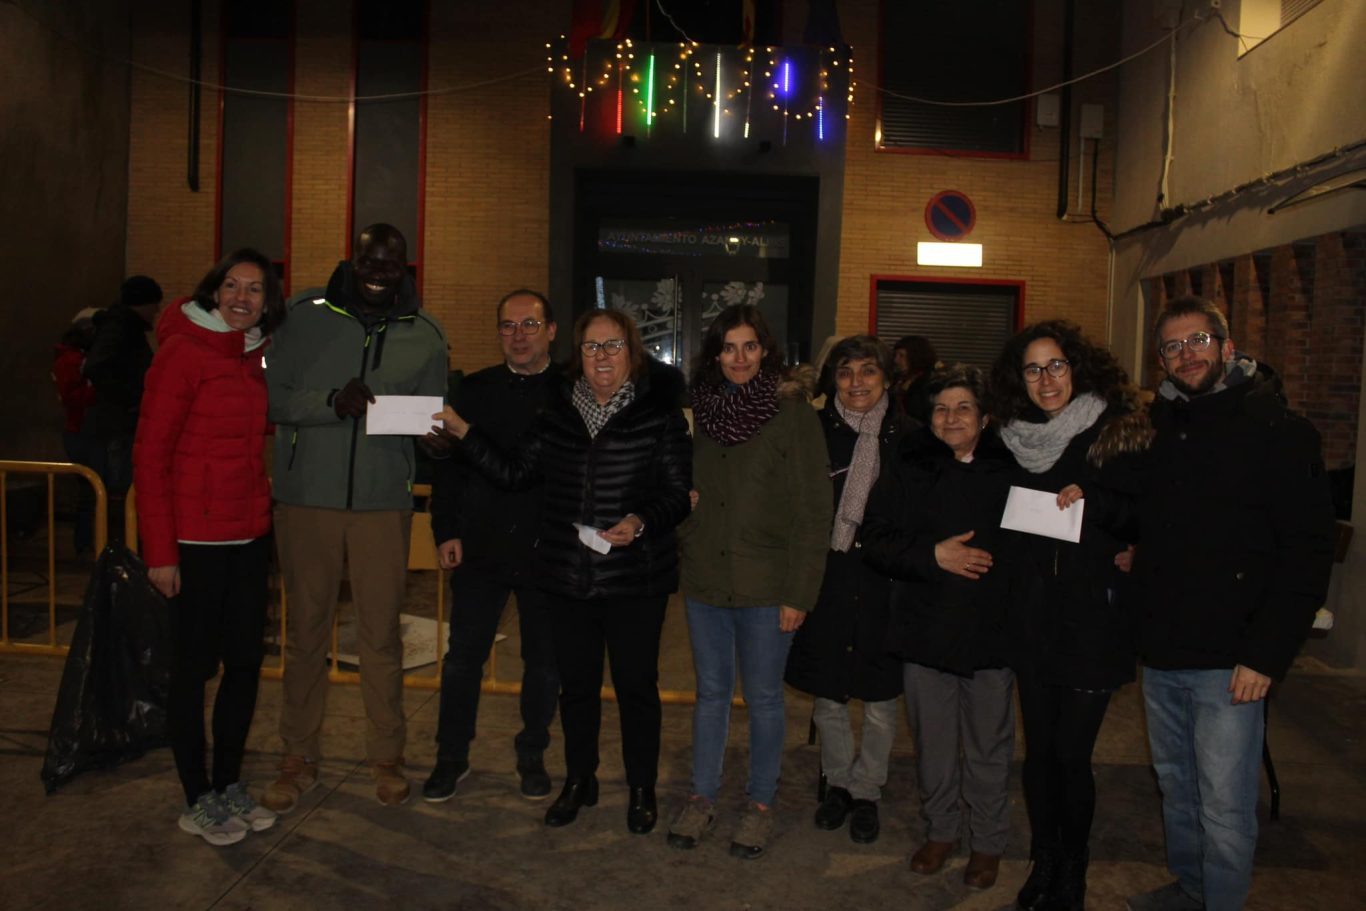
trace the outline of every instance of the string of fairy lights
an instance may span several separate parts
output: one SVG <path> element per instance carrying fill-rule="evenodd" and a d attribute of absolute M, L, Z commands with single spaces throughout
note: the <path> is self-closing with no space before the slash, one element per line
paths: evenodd
<path fill-rule="evenodd" d="M 848 48 L 706 47 L 694 41 L 637 43 L 630 39 L 613 42 L 592 42 L 579 60 L 572 59 L 561 35 L 559 44 L 546 42 L 547 72 L 578 99 L 578 124 L 580 132 L 588 130 L 590 101 L 607 106 L 617 135 L 626 133 L 628 117 L 642 127 L 647 138 L 661 121 L 677 119 L 681 133 L 689 131 L 689 105 L 706 107 L 709 133 L 718 140 L 733 129 L 748 140 L 756 117 L 756 98 L 781 118 L 782 143 L 787 144 L 789 126 L 809 124 L 818 140 L 825 140 L 828 129 L 827 111 L 841 108 L 847 121 L 855 90 L 852 54 Z M 844 105 L 831 105 L 831 74 L 838 69 L 845 74 Z"/>

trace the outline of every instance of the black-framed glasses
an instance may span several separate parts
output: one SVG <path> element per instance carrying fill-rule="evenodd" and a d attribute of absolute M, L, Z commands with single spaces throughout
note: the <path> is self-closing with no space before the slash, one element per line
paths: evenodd
<path fill-rule="evenodd" d="M 1054 358 L 1043 365 L 1035 364 L 1026 364 L 1022 369 L 1022 373 L 1026 382 L 1032 383 L 1039 382 L 1045 370 L 1052 378 L 1061 378 L 1070 371 L 1070 361 Z"/>
<path fill-rule="evenodd" d="M 627 343 L 625 339 L 610 339 L 602 342 L 594 341 L 585 341 L 581 343 L 580 347 L 584 355 L 594 358 L 601 350 L 610 355 L 614 355 L 622 351 Z"/>
<path fill-rule="evenodd" d="M 1183 339 L 1174 339 L 1161 343 L 1158 347 L 1159 355 L 1168 360 L 1176 360 L 1185 348 L 1195 353 L 1207 351 L 1216 341 L 1222 343 L 1224 338 L 1202 331 L 1193 334 Z"/>
<path fill-rule="evenodd" d="M 510 320 L 505 320 L 498 323 L 499 334 L 505 336 L 512 336 L 520 328 L 525 335 L 533 335 L 538 333 L 544 323 L 540 320 L 533 318 L 528 318 L 519 322 Z"/>

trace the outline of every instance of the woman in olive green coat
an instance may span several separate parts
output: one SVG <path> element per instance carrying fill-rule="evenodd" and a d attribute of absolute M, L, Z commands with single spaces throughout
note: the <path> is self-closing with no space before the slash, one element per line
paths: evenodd
<path fill-rule="evenodd" d="M 735 305 L 718 315 L 707 331 L 693 374 L 695 511 L 680 529 L 683 553 L 682 577 L 697 683 L 693 728 L 693 794 L 670 827 L 669 844 L 691 849 L 714 825 L 738 662 L 750 724 L 748 805 L 732 838 L 731 853 L 744 859 L 763 855 L 772 832 L 772 805 L 776 793 L 785 730 L 783 672 L 794 632 L 815 604 L 823 575 L 833 509 L 828 460 L 822 427 L 804 392 L 781 392 L 781 349 L 756 306 Z"/>

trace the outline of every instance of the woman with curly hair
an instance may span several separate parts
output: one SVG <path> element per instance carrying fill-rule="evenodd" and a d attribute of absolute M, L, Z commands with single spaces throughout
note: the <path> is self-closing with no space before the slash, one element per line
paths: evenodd
<path fill-rule="evenodd" d="M 1029 534 L 1013 534 L 1010 544 L 1014 576 L 1007 621 L 1026 741 L 1023 783 L 1031 828 L 1033 869 L 1017 900 L 1020 909 L 1082 909 L 1095 791 L 1090 759 L 1111 693 L 1135 677 L 1134 637 L 1130 622 L 1121 612 L 1117 592 L 1123 578 L 1118 564 L 1127 559 L 1126 529 L 1136 485 L 1137 459 L 1130 454 L 1146 446 L 1145 420 L 1135 415 L 1132 388 L 1112 354 L 1085 338 L 1078 327 L 1067 321 L 1047 321 L 1028 326 L 1008 342 L 993 368 L 992 397 L 1002 439 L 1021 466 L 1014 485 L 1056 494 L 1058 509 L 1070 509 L 1085 497 L 1081 536 L 1077 543 Z"/>

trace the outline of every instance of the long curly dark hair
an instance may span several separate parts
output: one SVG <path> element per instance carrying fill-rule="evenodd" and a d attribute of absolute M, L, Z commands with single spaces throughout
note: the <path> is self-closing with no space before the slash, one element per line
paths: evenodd
<path fill-rule="evenodd" d="M 1029 397 L 1022 370 L 1025 351 L 1032 342 L 1048 337 L 1056 342 L 1070 366 L 1073 396 L 1092 392 L 1102 397 L 1110 407 L 1127 407 L 1133 400 L 1133 391 L 1126 373 L 1109 350 L 1090 341 L 1076 324 L 1065 320 L 1050 320 L 1028 325 L 1008 341 L 993 365 L 989 390 L 989 410 L 1001 424 L 1039 411 Z"/>

